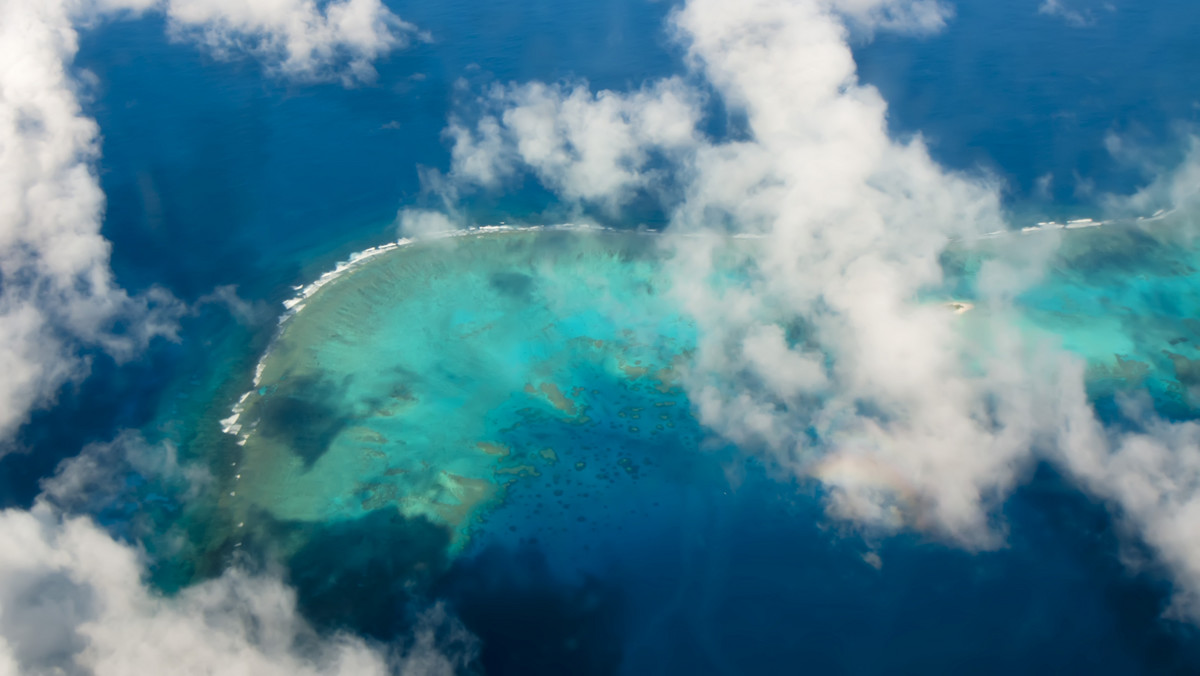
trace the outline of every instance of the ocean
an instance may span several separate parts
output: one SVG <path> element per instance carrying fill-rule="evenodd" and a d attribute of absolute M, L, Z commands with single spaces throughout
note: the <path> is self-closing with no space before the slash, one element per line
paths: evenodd
<path fill-rule="evenodd" d="M 347 630 L 385 642 L 406 634 L 422 609 L 443 601 L 483 643 L 478 665 L 485 673 L 1008 673 L 1188 673 L 1200 670 L 1200 634 L 1190 625 L 1161 618 L 1173 591 L 1163 569 L 1126 564 L 1147 557 L 1106 510 L 1046 465 L 1035 466 L 1003 508 L 1007 546 L 976 554 L 911 532 L 875 540 L 848 531 L 824 513 L 821 490 L 737 449 L 698 422 L 674 370 L 694 349 L 696 328 L 668 302 L 653 236 L 632 231 L 664 224 L 651 208 L 635 223 L 597 216 L 616 231 L 545 230 L 485 233 L 402 247 L 371 259 L 308 299 L 303 310 L 280 325 L 285 300 L 353 253 L 397 239 L 397 209 L 431 205 L 420 172 L 449 167 L 447 119 L 489 83 L 586 80 L 593 88 L 634 89 L 651 78 L 686 74 L 680 47 L 664 27 L 670 2 L 387 3 L 433 37 L 378 63 L 378 82 L 360 87 L 280 81 L 249 60 L 221 60 L 167 38 L 161 18 L 105 23 L 84 32 L 76 68 L 95 74 L 83 105 L 104 133 L 99 171 L 117 280 L 133 292 L 160 285 L 198 309 L 184 320 L 180 343 L 158 342 L 131 364 L 95 355 L 92 375 L 22 429 L 20 442 L 34 452 L 0 459 L 0 505 L 28 506 L 59 461 L 127 429 L 178 445 L 182 458 L 212 468 L 217 486 L 199 498 L 131 471 L 119 500 L 94 510 L 102 525 L 156 555 L 153 580 L 166 594 L 233 564 L 282 566 L 304 613 L 321 631 Z M 1149 178 L 1149 163 L 1170 164 L 1183 156 L 1182 131 L 1200 115 L 1200 13 L 1186 1 L 1079 3 L 1079 25 L 1039 13 L 1037 0 L 1008 3 L 958 2 L 949 28 L 933 36 L 854 35 L 859 74 L 888 100 L 893 136 L 923 135 L 935 160 L 954 170 L 986 169 L 1005 184 L 1004 201 L 1016 224 L 1103 216 L 1102 195 L 1131 193 Z M 1145 385 L 1159 414 L 1178 421 L 1196 417 L 1186 392 L 1198 342 L 1197 249 L 1118 227 L 1062 235 L 1076 243 L 1020 301 L 1023 328 L 1048 334 L 1089 362 L 1088 393 L 1103 418 L 1120 390 Z M 531 181 L 502 195 L 480 195 L 463 207 L 475 224 L 559 224 L 572 215 Z M 947 260 L 948 286 L 934 302 L 973 297 L 972 254 Z M 719 137 L 735 127 L 712 101 L 709 133 Z M 240 311 L 204 298 L 232 284 Z M 243 394 L 237 433 L 220 429 Z M 187 534 L 183 548 L 164 543 L 170 526 Z"/>

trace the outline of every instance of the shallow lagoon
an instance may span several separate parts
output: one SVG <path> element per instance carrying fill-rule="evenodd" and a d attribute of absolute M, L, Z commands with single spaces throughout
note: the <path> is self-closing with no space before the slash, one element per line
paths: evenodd
<path fill-rule="evenodd" d="M 675 422 L 690 415 L 672 370 L 693 343 L 691 324 L 663 299 L 659 271 L 649 236 L 559 231 L 510 233 L 454 238 L 406 247 L 359 266 L 313 296 L 285 326 L 261 365 L 257 390 L 244 400 L 239 419 L 245 450 L 228 508 L 249 515 L 256 507 L 285 520 L 325 521 L 358 517 L 377 509 L 396 507 L 408 518 L 420 516 L 453 530 L 452 541 L 461 546 L 484 506 L 504 501 L 508 486 L 547 475 L 564 482 L 572 476 L 636 476 L 643 462 L 618 450 L 678 434 Z"/>

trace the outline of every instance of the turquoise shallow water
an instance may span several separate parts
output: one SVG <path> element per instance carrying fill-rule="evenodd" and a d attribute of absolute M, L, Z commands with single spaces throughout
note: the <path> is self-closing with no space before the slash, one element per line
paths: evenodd
<path fill-rule="evenodd" d="M 238 429 L 244 447 L 225 502 L 240 523 L 258 508 L 280 519 L 314 522 L 354 518 L 378 509 L 396 507 L 407 517 L 422 516 L 454 530 L 451 540 L 461 546 L 481 515 L 506 499 L 506 487 L 577 465 L 582 472 L 590 460 L 570 455 L 593 447 L 589 440 L 607 438 L 620 475 L 636 476 L 642 463 L 636 449 L 685 434 L 677 425 L 685 420 L 691 446 L 703 435 L 694 425 L 679 378 L 696 343 L 695 326 L 673 301 L 660 238 L 656 234 L 561 229 L 479 233 L 419 243 L 377 255 L 316 291 L 286 323 L 259 367 L 257 387 L 239 405 Z M 1197 382 L 1200 294 L 1189 247 L 1168 224 L 1153 229 L 1122 225 L 1071 232 L 1041 233 L 959 245 L 944 289 L 931 291 L 931 299 L 977 301 L 973 290 L 980 263 L 1046 242 L 1029 238 L 1062 238 L 1042 278 L 1017 297 L 1014 319 L 1022 331 L 1085 358 L 1093 398 L 1100 402 L 1119 391 L 1146 388 L 1167 415 L 1184 416 L 1193 409 L 1190 387 Z M 987 331 L 990 308 L 985 303 L 961 315 L 966 335 Z M 587 471 L 608 474 L 613 468 L 603 463 Z M 743 239 L 738 248 L 763 245 Z"/>
<path fill-rule="evenodd" d="M 239 403 L 235 430 L 243 447 L 233 460 L 221 506 L 234 530 L 233 540 L 264 535 L 255 524 L 262 515 L 290 522 L 321 523 L 359 518 L 385 508 L 447 528 L 451 552 L 459 552 L 488 519 L 505 520 L 503 505 L 535 487 L 550 522 L 571 512 L 564 506 L 590 486 L 599 494 L 654 477 L 687 476 L 688 452 L 680 464 L 653 448 L 725 447 L 695 422 L 679 378 L 696 343 L 696 327 L 673 301 L 660 237 L 654 234 L 550 229 L 468 234 L 401 247 L 361 263 L 311 295 L 288 321 L 258 367 L 256 388 Z M 1092 397 L 1102 409 L 1117 392 L 1146 389 L 1164 414 L 1185 418 L 1192 409 L 1200 324 L 1192 318 L 1200 307 L 1191 250 L 1169 223 L 1153 228 L 1122 225 L 1069 232 L 1039 233 L 958 245 L 948 256 L 946 287 L 930 291 L 931 302 L 974 301 L 978 270 L 988 261 L 1049 243 L 1029 238 L 1061 238 L 1042 278 L 1017 296 L 1014 320 L 1024 333 L 1085 358 Z M 984 343 L 992 308 L 984 303 L 961 315 L 962 331 Z M 739 249 L 764 245 L 752 240 L 740 240 Z"/>
<path fill-rule="evenodd" d="M 638 477 L 645 462 L 634 451 L 676 434 L 676 422 L 690 415 L 674 370 L 694 343 L 694 326 L 667 301 L 653 235 L 559 231 L 477 235 L 416 244 L 375 258 L 317 292 L 284 328 L 261 365 L 260 387 L 242 403 L 243 455 L 224 501 L 252 533 L 255 508 L 283 520 L 318 522 L 357 518 L 378 509 L 397 509 L 407 518 L 423 517 L 451 530 L 454 548 L 461 546 L 482 515 L 506 500 L 510 485 L 585 476 L 604 484 Z"/>

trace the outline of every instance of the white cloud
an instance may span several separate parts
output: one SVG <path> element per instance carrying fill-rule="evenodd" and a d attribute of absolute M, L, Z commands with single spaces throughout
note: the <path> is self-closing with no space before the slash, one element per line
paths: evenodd
<path fill-rule="evenodd" d="M 102 347 L 118 359 L 129 358 L 155 336 L 174 337 L 174 319 L 181 310 L 176 302 L 160 290 L 132 298 L 114 284 L 109 267 L 109 245 L 99 232 L 104 202 L 92 165 L 98 154 L 98 132 L 94 122 L 82 114 L 66 67 L 76 51 L 76 36 L 65 8 L 58 2 L 7 1 L 0 9 L 0 196 L 0 313 L 0 370 L 6 375 L 0 382 L 0 438 L 6 438 L 25 420 L 30 409 L 48 404 L 64 382 L 84 376 L 88 363 L 76 355 L 80 344 Z M 127 331 L 113 331 L 117 322 L 126 320 Z"/>
<path fill-rule="evenodd" d="M 173 495 L 186 502 L 195 498 L 211 484 L 211 477 L 202 466 L 179 464 L 175 446 L 171 443 L 150 444 L 137 432 L 125 431 L 109 442 L 88 444 L 78 455 L 62 460 L 53 476 L 41 480 L 41 500 L 66 513 L 94 514 L 106 508 L 139 497 L 129 495 L 131 488 L 126 482 L 131 473 L 152 479 L 160 484 L 171 486 Z"/>
<path fill-rule="evenodd" d="M 453 120 L 445 133 L 453 141 L 451 179 L 454 185 L 472 184 L 495 189 L 519 171 L 532 171 L 542 182 L 568 200 L 594 203 L 613 210 L 623 204 L 639 189 L 647 189 L 658 176 L 650 166 L 656 153 L 670 155 L 695 146 L 701 96 L 673 77 L 627 95 L 606 91 L 593 94 L 585 84 L 563 85 L 532 84 L 492 88 L 480 102 L 487 112 L 470 127 Z"/>
<path fill-rule="evenodd" d="M 414 209 L 402 209 L 397 216 L 397 223 L 400 234 L 405 237 L 426 237 L 456 230 L 457 226 L 444 214 L 437 211 Z"/>
<path fill-rule="evenodd" d="M 129 674 L 242 674 L 295 676 L 309 674 L 449 676 L 474 657 L 474 641 L 438 606 L 425 613 L 407 646 L 377 646 L 347 634 L 318 635 L 298 613 L 294 591 L 273 576 L 251 575 L 234 566 L 220 577 L 185 589 L 167 598 L 145 586 L 142 556 L 136 549 L 116 541 L 86 518 L 64 517 L 42 502 L 30 511 L 0 510 L 0 674 L 87 674 L 121 676 Z M 448 632 L 460 653 L 444 654 L 436 638 L 439 629 Z"/>
<path fill-rule="evenodd" d="M 1124 418 L 1136 428 L 1129 432 L 1112 432 L 1101 427 L 1088 404 L 1078 378 L 1063 381 L 1064 414 L 1055 448 L 1060 463 L 1089 491 L 1111 503 L 1121 521 L 1156 552 L 1175 578 L 1177 591 L 1172 610 L 1177 616 L 1200 621 L 1200 539 L 1195 525 L 1200 517 L 1200 425 L 1195 422 L 1170 423 L 1157 418 L 1145 403 L 1132 398 L 1122 401 Z"/>
<path fill-rule="evenodd" d="M 853 23 L 871 30 L 878 29 L 919 34 L 936 32 L 942 29 L 953 15 L 952 8 L 938 0 L 829 0 L 825 3 L 834 11 L 846 17 Z"/>
<path fill-rule="evenodd" d="M 886 28 L 902 16 L 930 16 L 927 3 L 847 3 L 693 0 L 673 15 L 673 25 L 694 67 L 734 112 L 745 115 L 749 138 L 714 144 L 697 131 L 698 105 L 680 105 L 665 133 L 639 132 L 640 111 L 659 108 L 666 92 L 674 102 L 698 101 L 680 79 L 664 80 L 627 95 L 531 84 L 489 95 L 504 110 L 487 114 L 473 132 L 454 124 L 456 177 L 484 182 L 526 168 L 566 198 L 614 206 L 657 177 L 641 170 L 648 149 L 665 148 L 683 195 L 672 212 L 671 232 L 692 235 L 716 230 L 752 233 L 767 238 L 746 261 L 755 274 L 736 288 L 717 288 L 706 282 L 717 257 L 731 255 L 723 241 L 709 237 L 673 237 L 677 294 L 702 329 L 695 369 L 688 379 L 704 422 L 743 444 L 762 446 L 787 471 L 808 475 L 833 465 L 820 455 L 842 456 L 892 483 L 848 481 L 845 471 L 820 474 L 834 492 L 836 505 L 855 505 L 855 515 L 884 514 L 887 526 L 918 523 L 975 547 L 993 543 L 988 511 L 1017 477 L 1032 434 L 1019 403 L 991 411 L 983 376 L 965 375 L 952 313 L 913 302 L 918 290 L 939 281 L 938 254 L 952 237 L 1002 228 L 997 192 L 986 180 L 950 174 L 935 166 L 921 142 L 895 143 L 886 135 L 886 105 L 874 89 L 859 84 L 841 13 Z M 795 319 L 803 323 L 801 343 L 788 345 L 782 326 Z M 823 437 L 818 449 L 804 432 L 815 424 Z M 902 27 L 934 26 L 925 18 Z M 915 499 L 900 500 L 898 483 Z"/>
<path fill-rule="evenodd" d="M 424 37 L 413 25 L 402 20 L 378 0 L 337 0 L 319 5 L 313 0 L 276 0 L 252 2 L 241 0 L 166 0 L 160 5 L 168 17 L 173 34 L 197 41 L 223 56 L 245 52 L 253 53 L 265 63 L 288 77 L 304 79 L 341 79 L 345 82 L 371 81 L 375 78 L 374 61 L 396 49 L 406 46 L 412 39 Z"/>
<path fill-rule="evenodd" d="M 188 309 L 158 288 L 132 297 L 116 284 L 109 266 L 110 245 L 100 233 L 105 201 L 93 167 L 99 155 L 98 126 L 81 112 L 77 83 L 68 74 L 77 49 L 77 28 L 110 16 L 164 10 L 175 34 L 197 39 L 222 56 L 245 50 L 261 58 L 269 69 L 288 77 L 359 82 L 373 78 L 372 61 L 410 40 L 415 31 L 376 0 L 339 0 L 318 6 L 311 1 L 221 2 L 213 0 L 10 0 L 0 5 L 0 374 L 0 441 L 8 441 L 34 408 L 50 405 L 63 383 L 85 377 L 89 366 L 80 349 L 101 349 L 119 360 L 132 358 L 154 337 L 176 338 L 177 320 Z M 0 511 L 0 674 L 224 673 L 229 674 L 452 674 L 471 653 L 449 659 L 436 648 L 435 631 L 441 624 L 462 635 L 439 608 L 429 612 L 409 646 L 380 648 L 346 635 L 319 636 L 297 615 L 294 593 L 275 577 L 250 575 L 236 568 L 168 599 L 144 585 L 144 562 L 137 549 L 113 539 L 88 519 L 64 516 L 63 510 L 101 507 L 127 488 L 114 472 L 132 470 L 175 484 L 183 494 L 202 484 L 203 472 L 176 465 L 170 446 L 149 446 L 136 435 L 124 435 L 111 443 L 90 446 L 42 484 L 45 492 L 33 509 Z M 232 287 L 221 287 L 197 303 L 223 303 L 244 321 L 256 321 L 257 309 L 238 298 Z"/>
<path fill-rule="evenodd" d="M 373 78 L 371 62 L 410 40 L 417 33 L 376 0 L 337 0 L 319 6 L 310 0 L 235 1 L 219 0 L 11 0 L 0 5 L 0 197 L 0 374 L 0 441 L 8 441 L 33 409 L 50 405 L 63 384 L 86 377 L 90 363 L 79 355 L 82 348 L 99 348 L 119 360 L 131 359 L 154 337 L 176 338 L 176 320 L 186 310 L 166 292 L 154 289 L 133 297 L 117 286 L 109 267 L 110 245 L 100 233 L 105 203 L 93 166 L 99 156 L 99 132 L 95 122 L 82 113 L 77 94 L 80 84 L 71 79 L 68 68 L 77 52 L 77 27 L 108 17 L 153 10 L 164 10 L 175 33 L 195 39 L 224 55 L 247 50 L 262 59 L 268 68 L 285 76 L 306 79 L 339 78 L 348 84 Z"/>
<path fill-rule="evenodd" d="M 455 674 L 476 657 L 479 642 L 439 605 L 422 612 L 409 636 L 385 646 L 344 633 L 320 634 L 297 611 L 296 594 L 276 573 L 251 574 L 236 564 L 219 576 L 166 596 L 146 583 L 148 557 L 138 548 L 113 538 L 88 517 L 72 516 L 139 499 L 127 478 L 133 473 L 187 502 L 208 485 L 209 477 L 201 467 L 178 463 L 170 443 L 150 444 L 135 432 L 125 432 L 110 442 L 88 446 L 78 457 L 64 461 L 53 476 L 42 482 L 43 491 L 31 510 L 0 510 L 0 675 L 83 674 L 122 676 L 129 674 L 318 674 L 438 676 Z M 130 523 L 124 531 L 156 538 L 162 550 L 164 535 L 148 524 Z"/>
<path fill-rule="evenodd" d="M 253 2 L 242 0 L 57 0 L 56 4 L 64 5 L 77 24 L 89 25 L 109 17 L 125 15 L 136 16 L 149 11 L 161 12 L 168 18 L 170 32 L 175 38 L 198 42 L 219 57 L 226 58 L 248 54 L 255 56 L 272 72 L 298 80 L 340 80 L 347 84 L 372 81 L 376 75 L 373 62 L 393 51 L 406 46 L 414 39 L 427 40 L 429 36 L 390 11 L 381 0 L 260 0 Z"/>
<path fill-rule="evenodd" d="M 1086 490 L 1107 500 L 1174 571 L 1182 610 L 1200 614 L 1200 538 L 1193 527 L 1200 505 L 1200 427 L 1145 421 L 1143 433 L 1108 438 L 1083 394 L 1083 372 L 1076 360 L 1017 332 L 1007 305 L 1033 279 L 1057 240 L 1048 235 L 1023 263 L 990 262 L 980 274 L 985 311 L 972 314 L 973 341 L 955 326 L 964 318 L 917 298 L 940 281 L 939 255 L 951 240 L 1004 228 L 998 185 L 986 176 L 949 173 L 931 160 L 920 138 L 901 142 L 887 136 L 886 105 L 875 89 L 858 82 L 846 24 L 914 31 L 937 30 L 949 13 L 930 3 L 690 0 L 672 15 L 677 39 L 687 47 L 690 66 L 746 125 L 744 138 L 719 142 L 680 127 L 666 144 L 635 130 L 633 122 L 665 84 L 677 102 L 699 101 L 683 80 L 662 80 L 630 93 L 588 92 L 580 86 L 519 85 L 491 91 L 478 124 L 455 120 L 447 132 L 455 144 L 451 182 L 500 186 L 507 177 L 527 170 L 566 199 L 614 208 L 636 189 L 653 193 L 665 181 L 675 192 L 665 203 L 672 216 L 668 237 L 676 296 L 699 324 L 699 346 L 685 382 L 702 421 L 745 447 L 760 449 L 782 472 L 823 482 L 831 513 L 871 529 L 917 528 L 973 548 L 999 546 L 1005 533 L 997 509 L 1033 463 L 1048 457 L 1079 478 Z M 1193 158 L 1128 200 L 1127 209 L 1193 203 L 1199 182 Z M 746 274 L 737 284 L 713 285 L 710 271 L 733 262 Z M 666 165 L 644 172 L 646 152 L 665 147 Z M 698 105 L 683 106 L 676 118 L 696 126 Z M 758 237 L 730 247 L 726 233 L 750 233 Z"/>

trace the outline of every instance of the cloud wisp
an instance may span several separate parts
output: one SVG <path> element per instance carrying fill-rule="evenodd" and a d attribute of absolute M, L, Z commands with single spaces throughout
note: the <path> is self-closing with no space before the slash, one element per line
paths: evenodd
<path fill-rule="evenodd" d="M 1094 25 L 1096 21 L 1095 17 L 1090 11 L 1084 12 L 1070 7 L 1060 0 L 1043 0 L 1037 10 L 1039 15 L 1054 17 L 1061 19 L 1070 26 L 1078 28 L 1088 27 Z"/>

